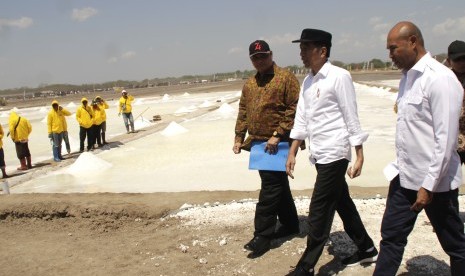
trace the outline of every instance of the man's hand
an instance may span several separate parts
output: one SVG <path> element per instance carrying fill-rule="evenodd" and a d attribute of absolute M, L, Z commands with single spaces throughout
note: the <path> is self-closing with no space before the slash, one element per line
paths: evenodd
<path fill-rule="evenodd" d="M 48 136 L 49 139 L 53 139 L 52 134 L 53 133 L 49 133 Z"/>
<path fill-rule="evenodd" d="M 236 142 L 233 147 L 233 151 L 235 154 L 239 154 L 241 152 L 241 148 L 242 144 L 241 142 Z"/>
<path fill-rule="evenodd" d="M 293 140 L 288 152 L 288 157 L 286 163 L 286 172 L 289 177 L 291 177 L 291 179 L 294 179 L 293 173 L 296 162 L 296 155 L 301 144 L 302 144 L 303 140 Z"/>
<path fill-rule="evenodd" d="M 121 112 L 120 113 L 119 111 L 118 116 L 121 116 Z"/>
<path fill-rule="evenodd" d="M 280 141 L 280 138 L 278 137 L 271 137 L 267 142 L 267 143 L 265 147 L 265 152 L 268 152 L 270 154 L 276 154 L 278 151 L 278 145 Z"/>
<path fill-rule="evenodd" d="M 363 165 L 363 159 L 358 159 L 357 157 L 357 159 L 353 166 L 350 166 L 347 171 L 347 175 L 352 179 L 357 177 L 361 175 L 361 173 Z"/>
<path fill-rule="evenodd" d="M 353 166 L 349 167 L 347 171 L 347 175 L 352 179 L 361 175 L 361 173 L 364 161 L 363 146 L 361 145 L 357 145 L 359 146 L 355 146 L 356 158 L 356 160 Z"/>
<path fill-rule="evenodd" d="M 410 210 L 411 210 L 415 212 L 420 212 L 424 207 L 430 203 L 431 203 L 433 197 L 433 193 L 427 190 L 422 187 L 423 188 L 420 188 L 417 194 L 417 198 L 415 203 L 411 206 Z"/>
<path fill-rule="evenodd" d="M 293 154 L 290 152 L 289 152 L 286 164 L 286 172 L 289 177 L 291 177 L 291 179 L 294 179 L 293 173 L 296 162 L 295 158 L 295 154 Z"/>

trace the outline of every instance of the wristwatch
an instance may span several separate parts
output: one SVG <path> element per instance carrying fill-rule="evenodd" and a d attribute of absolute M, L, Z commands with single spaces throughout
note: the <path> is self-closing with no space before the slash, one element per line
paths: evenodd
<path fill-rule="evenodd" d="M 281 138 L 281 135 L 276 131 L 274 131 L 272 135 L 272 136 L 277 138 Z"/>

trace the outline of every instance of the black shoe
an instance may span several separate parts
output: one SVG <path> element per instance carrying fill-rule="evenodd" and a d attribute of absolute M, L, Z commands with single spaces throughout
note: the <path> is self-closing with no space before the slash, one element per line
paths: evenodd
<path fill-rule="evenodd" d="M 273 238 L 276 239 L 287 237 L 289 236 L 298 235 L 300 232 L 299 226 L 296 227 L 298 228 L 291 228 L 284 226 L 280 226 L 277 231 L 273 234 Z"/>
<path fill-rule="evenodd" d="M 298 264 L 294 270 L 294 274 L 292 275 L 297 276 L 314 276 L 314 271 L 313 269 L 310 273 L 309 271 L 304 269 L 302 266 L 299 265 Z"/>
<path fill-rule="evenodd" d="M 270 250 L 270 239 L 260 236 L 256 236 L 243 247 L 246 249 L 252 251 L 248 256 L 250 258 L 255 258 L 260 256 Z"/>
<path fill-rule="evenodd" d="M 251 243 L 252 244 L 254 242 L 255 238 L 255 237 L 253 238 L 247 243 L 242 247 L 247 250 L 252 251 Z"/>
<path fill-rule="evenodd" d="M 376 248 L 369 252 L 363 251 L 365 252 L 359 251 L 355 252 L 353 255 L 342 260 L 342 264 L 346 266 L 354 266 L 360 264 L 365 264 L 372 263 L 376 262 L 378 256 L 378 252 Z"/>

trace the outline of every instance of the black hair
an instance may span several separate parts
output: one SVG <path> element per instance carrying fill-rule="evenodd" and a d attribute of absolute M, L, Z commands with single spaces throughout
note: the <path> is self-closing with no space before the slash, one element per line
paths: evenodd
<path fill-rule="evenodd" d="M 326 47 L 327 51 L 327 53 L 326 57 L 329 58 L 330 56 L 331 44 L 330 42 L 322 41 L 312 41 L 314 42 L 310 42 L 318 48 Z"/>

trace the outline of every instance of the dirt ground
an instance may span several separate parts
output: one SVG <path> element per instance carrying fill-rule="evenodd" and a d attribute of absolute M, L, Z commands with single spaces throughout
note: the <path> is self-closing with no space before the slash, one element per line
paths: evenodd
<path fill-rule="evenodd" d="M 215 220 L 194 224 L 184 223 L 184 219 L 172 215 L 187 204 L 205 206 L 219 206 L 246 199 L 255 200 L 259 192 L 243 192 L 235 191 L 213 192 L 197 191 L 199 192 L 136 194 L 22 194 L 0 195 L 0 275 L 287 275 L 299 259 L 305 244 L 305 226 L 300 235 L 288 240 L 275 240 L 271 251 L 259 258 L 250 260 L 242 247 L 253 235 L 253 210 L 246 213 L 221 213 L 223 219 L 239 215 L 244 219 L 237 223 L 219 223 Z M 317 267 L 318 275 L 371 275 L 373 267 L 344 268 L 340 266 L 340 245 L 349 243 L 341 231 L 332 232 L 333 246 L 326 247 Z M 435 269 L 426 272 L 415 266 L 403 271 L 401 275 L 448 275 L 448 265 L 439 257 L 425 257 L 427 262 L 434 264 Z M 356 198 L 385 197 L 388 188 L 370 188 L 350 187 L 352 196 Z M 311 196 L 311 190 L 293 191 L 294 197 Z M 305 210 L 298 213 L 301 217 L 301 226 L 305 224 Z M 243 82 L 238 82 L 230 89 L 240 89 Z M 378 224 L 372 226 L 369 231 L 378 232 Z M 359 77 L 365 80 L 374 77 L 366 74 Z M 411 253 L 421 255 L 425 247 Z M 381 216 L 379 212 L 373 215 L 377 222 Z M 151 93 L 166 93 L 158 90 Z M 376 78 L 388 79 L 383 75 Z M 428 227 L 427 222 L 423 222 L 424 227 Z M 44 100 L 44 105 L 51 100 Z M 432 230 L 428 229 L 433 239 Z"/>
<path fill-rule="evenodd" d="M 308 203 L 301 200 L 311 194 L 311 190 L 293 191 L 301 223 L 301 233 L 295 237 L 273 241 L 271 250 L 259 258 L 249 259 L 243 245 L 252 237 L 254 204 L 259 193 L 234 191 L 136 194 L 22 194 L 0 195 L 0 275 L 289 275 L 305 248 L 307 227 L 306 222 Z M 411 237 L 399 275 L 449 275 L 448 258 L 441 249 L 429 223 L 423 212 Z M 366 267 L 360 266 L 345 268 L 340 265 L 340 260 L 356 250 L 343 230 L 341 222 L 336 217 L 331 236 L 333 245 L 326 247 L 316 269 L 319 275 L 372 275 L 373 266 Z M 350 187 L 353 198 L 364 198 L 356 203 L 369 233 L 375 241 L 379 241 L 379 228 L 383 210 L 386 188 L 368 188 Z"/>

